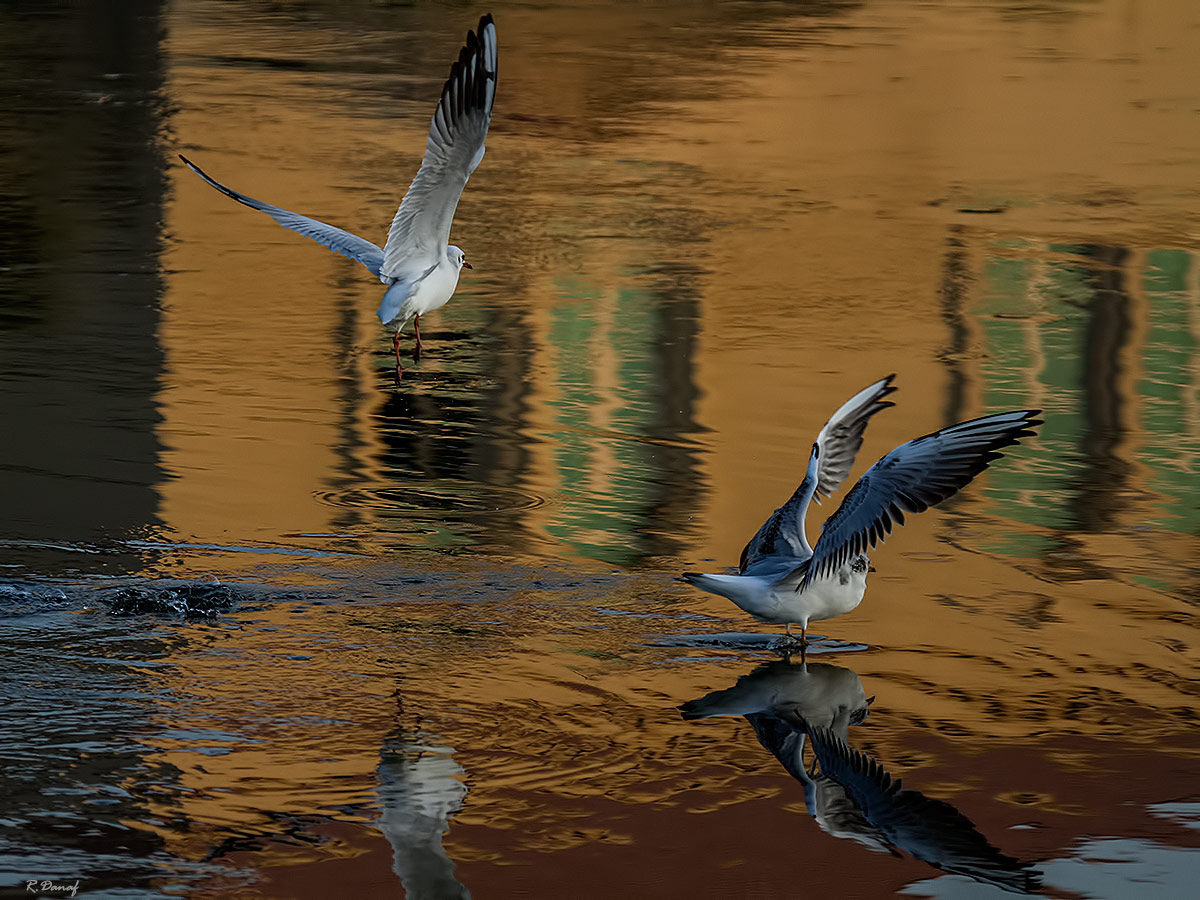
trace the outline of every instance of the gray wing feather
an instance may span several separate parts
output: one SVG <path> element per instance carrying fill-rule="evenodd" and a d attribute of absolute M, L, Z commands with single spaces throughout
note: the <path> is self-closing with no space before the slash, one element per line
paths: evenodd
<path fill-rule="evenodd" d="M 815 491 L 817 495 L 829 496 L 847 476 L 862 442 L 862 436 L 868 421 L 873 415 L 895 404 L 881 399 L 896 390 L 891 384 L 896 375 L 892 374 L 859 392 L 839 408 L 821 429 L 816 441 L 819 451 Z M 780 555 L 803 558 L 813 553 L 804 532 L 804 521 L 810 504 L 812 485 L 807 476 L 786 503 L 775 511 L 743 549 L 738 570 L 743 574 L 760 559 Z"/>
<path fill-rule="evenodd" d="M 1032 434 L 1042 420 L 1036 418 L 1041 410 L 1023 410 L 987 416 L 951 426 L 902 444 L 881 458 L 859 479 L 835 513 L 825 521 L 808 568 L 798 589 L 804 588 L 814 579 L 836 571 L 853 557 L 882 542 L 894 524 L 904 524 L 903 512 L 919 513 L 953 495 L 1001 455 L 998 450 Z"/>
<path fill-rule="evenodd" d="M 862 390 L 838 409 L 821 430 L 817 438 L 820 454 L 816 494 L 817 498 L 830 496 L 849 474 L 862 443 L 864 431 L 870 418 L 877 413 L 895 404 L 881 399 L 897 389 L 891 385 L 896 374 L 892 374 Z"/>
<path fill-rule="evenodd" d="M 422 163 L 391 224 L 384 250 L 383 275 L 400 279 L 413 278 L 431 264 L 439 263 L 445 255 L 454 213 L 468 178 L 483 158 L 484 144 L 490 121 L 497 81 L 497 48 L 495 27 L 490 13 L 479 20 L 478 33 L 468 31 L 466 43 L 452 67 L 430 125 Z"/>
<path fill-rule="evenodd" d="M 775 510 L 771 517 L 764 523 L 742 550 L 739 565 L 739 574 L 746 574 L 748 569 L 763 560 L 784 556 L 802 560 L 812 553 L 804 533 L 804 518 L 811 499 L 812 482 L 807 475 L 785 504 Z"/>
<path fill-rule="evenodd" d="M 369 241 L 334 226 L 257 200 L 234 190 L 216 181 L 180 153 L 180 158 L 185 165 L 212 187 L 229 197 L 242 204 L 270 215 L 278 224 L 316 242 L 338 254 L 355 260 L 363 265 L 377 277 L 381 277 L 380 272 L 384 257 L 382 249 Z"/>
<path fill-rule="evenodd" d="M 792 777 L 802 782 L 809 780 L 803 761 L 804 732 L 793 728 L 784 720 L 768 713 L 744 713 L 744 718 L 751 724 L 761 745 L 776 758 Z"/>

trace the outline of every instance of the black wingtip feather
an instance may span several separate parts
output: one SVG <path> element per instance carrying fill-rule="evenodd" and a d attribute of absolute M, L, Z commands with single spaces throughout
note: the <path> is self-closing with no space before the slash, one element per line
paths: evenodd
<path fill-rule="evenodd" d="M 895 406 L 895 402 L 890 400 L 882 399 L 898 391 L 898 388 L 892 383 L 896 377 L 896 373 L 891 373 L 883 378 L 884 385 L 876 399 L 875 403 L 879 410 Z"/>
<path fill-rule="evenodd" d="M 483 36 L 484 28 L 495 23 L 490 13 L 481 17 L 478 28 L 479 33 L 469 30 L 458 58 L 452 63 L 449 76 L 443 86 L 440 106 L 443 111 L 447 128 L 462 119 L 470 110 L 483 107 L 486 101 L 486 85 L 488 80 L 495 80 L 497 72 L 486 69 L 486 46 Z"/>

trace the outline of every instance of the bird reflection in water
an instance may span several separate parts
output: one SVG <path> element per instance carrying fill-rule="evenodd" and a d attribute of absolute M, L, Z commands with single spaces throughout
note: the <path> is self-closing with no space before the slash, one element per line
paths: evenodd
<path fill-rule="evenodd" d="M 385 740 L 378 769 L 378 794 L 381 808 L 378 826 L 393 850 L 393 871 L 399 877 L 408 900 L 443 900 L 447 898 L 470 898 L 469 892 L 454 876 L 455 864 L 446 854 L 442 842 L 452 816 L 461 809 L 467 790 L 463 779 L 464 771 L 454 759 L 452 748 L 439 744 L 435 738 L 421 730 L 400 726 Z"/>
<path fill-rule="evenodd" d="M 1028 864 L 999 852 L 954 806 L 906 788 L 878 762 L 849 744 L 849 728 L 866 720 L 873 698 L 868 698 L 856 673 L 844 667 L 819 663 L 793 663 L 785 660 L 769 662 L 740 677 L 735 685 L 680 705 L 684 720 L 741 715 L 751 724 L 759 741 L 803 787 L 806 809 L 822 830 L 835 837 L 851 839 L 872 850 L 899 856 L 901 850 L 943 871 L 958 874 L 1017 893 L 1030 893 L 1040 888 L 1040 875 Z M 811 749 L 811 761 L 806 768 L 803 756 L 806 741 Z"/>

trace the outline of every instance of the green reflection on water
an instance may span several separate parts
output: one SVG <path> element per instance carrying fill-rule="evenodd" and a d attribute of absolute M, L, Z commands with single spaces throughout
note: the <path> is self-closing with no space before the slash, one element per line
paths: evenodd
<path fill-rule="evenodd" d="M 993 260 L 985 267 L 981 325 L 987 357 L 982 367 L 984 405 L 989 411 L 1030 405 L 1030 390 L 1035 379 L 1045 389 L 1041 401 L 1046 413 L 1037 439 L 1021 449 L 1021 464 L 996 467 L 986 482 L 985 493 L 998 513 L 1012 520 L 1054 530 L 1069 527 L 1070 517 L 1067 502 L 1084 426 L 1080 388 L 1082 373 L 1081 342 L 1088 312 L 1080 303 L 1087 295 L 1083 271 L 1075 265 L 1051 264 L 1039 272 L 1032 260 Z M 1010 535 L 993 551 L 1026 557 L 1050 546 L 1049 540 L 1031 535 Z"/>
<path fill-rule="evenodd" d="M 1142 287 L 1149 305 L 1149 321 L 1143 353 L 1143 378 L 1138 382 L 1140 422 L 1147 435 L 1146 445 L 1139 449 L 1139 458 L 1152 472 L 1148 485 L 1162 496 L 1159 506 L 1162 514 L 1149 520 L 1158 528 L 1194 534 L 1200 533 L 1200 510 L 1195 499 L 1195 480 L 1200 444 L 1196 433 L 1197 385 L 1187 383 L 1197 350 L 1193 318 L 1194 298 L 1188 297 L 1186 281 L 1191 261 L 1188 252 L 1177 250 L 1158 250 L 1147 253 L 1147 265 L 1142 274 Z"/>
<path fill-rule="evenodd" d="M 1192 297 L 1186 282 L 1192 263 L 1189 252 L 1178 250 L 1149 250 L 1136 276 L 1120 273 L 1106 260 L 1079 261 L 1095 255 L 1095 248 L 1048 244 L 1049 260 L 993 258 L 985 262 L 974 315 L 982 334 L 985 357 L 981 367 L 985 409 L 996 410 L 1040 403 L 1045 409 L 1045 422 L 1038 434 L 1008 465 L 993 468 L 983 490 L 996 514 L 1051 532 L 1105 527 L 1105 521 L 1088 522 L 1087 491 L 1108 490 L 1118 493 L 1131 487 L 1118 477 L 1130 455 L 1152 470 L 1148 485 L 1159 494 L 1144 523 L 1175 532 L 1196 533 L 1200 520 L 1192 486 L 1200 444 L 1196 437 L 1197 399 L 1193 375 L 1196 353 Z M 1143 367 L 1134 398 L 1122 396 L 1126 381 L 1119 376 L 1130 341 L 1136 339 L 1137 328 L 1122 319 L 1135 313 L 1122 281 L 1139 281 L 1148 305 L 1144 345 L 1130 348 Z M 1038 534 L 1009 534 L 989 545 L 990 552 L 1029 558 L 1055 545 L 1054 539 Z M 1147 434 L 1144 446 L 1116 449 L 1119 434 L 1134 428 L 1137 421 Z M 995 242 L 994 250 L 1011 249 L 1012 242 Z M 1066 253 L 1075 260 L 1053 259 Z"/>
<path fill-rule="evenodd" d="M 548 338 L 553 346 L 554 380 L 559 397 L 547 403 L 555 412 L 555 475 L 564 503 L 545 530 L 580 554 L 621 566 L 637 562 L 639 550 L 630 540 L 642 523 L 653 482 L 653 445 L 631 438 L 646 436 L 653 419 L 656 384 L 651 355 L 655 325 L 654 298 L 645 290 L 625 287 L 617 291 L 610 329 L 598 325 L 600 288 L 563 278 L 557 284 L 560 303 L 552 312 Z M 595 384 L 602 379 L 596 369 L 606 359 L 613 359 L 612 398 L 602 397 Z M 607 421 L 595 421 L 596 410 L 606 405 L 612 408 Z"/>

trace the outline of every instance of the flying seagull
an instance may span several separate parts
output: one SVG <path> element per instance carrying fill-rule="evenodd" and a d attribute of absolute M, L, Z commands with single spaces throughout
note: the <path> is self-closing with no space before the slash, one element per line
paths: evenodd
<path fill-rule="evenodd" d="M 419 328 L 420 316 L 446 304 L 453 294 L 462 268 L 472 268 L 461 249 L 448 243 L 453 216 L 466 182 L 484 156 L 484 142 L 490 122 L 497 80 L 497 44 L 493 17 L 489 14 L 479 19 L 478 32 L 468 31 L 466 41 L 450 71 L 431 122 L 422 163 L 394 217 L 383 248 L 337 227 L 251 198 L 216 181 L 181 154 L 182 162 L 211 186 L 240 203 L 270 215 L 277 223 L 361 264 L 388 286 L 377 313 L 383 326 L 392 329 L 397 377 L 401 374 L 399 335 L 407 321 L 414 320 L 415 340 L 412 357 L 419 360 L 422 347 Z"/>
<path fill-rule="evenodd" d="M 904 524 L 904 512 L 919 513 L 953 495 L 1002 454 L 997 451 L 1035 433 L 1041 410 L 1023 410 L 995 414 L 960 423 L 904 443 L 881 458 L 863 474 L 825 523 L 814 547 L 805 536 L 805 518 L 813 496 L 829 496 L 849 474 L 870 417 L 895 404 L 883 398 L 895 391 L 891 374 L 859 392 L 839 408 L 820 431 L 812 447 L 804 479 L 788 501 L 765 522 L 743 550 L 737 575 L 684 573 L 683 578 L 693 586 L 725 597 L 762 622 L 785 625 L 789 638 L 792 624 L 800 624 L 803 647 L 809 622 L 831 618 L 856 608 L 864 594 L 869 566 L 866 550 L 882 542 L 894 524 Z"/>

